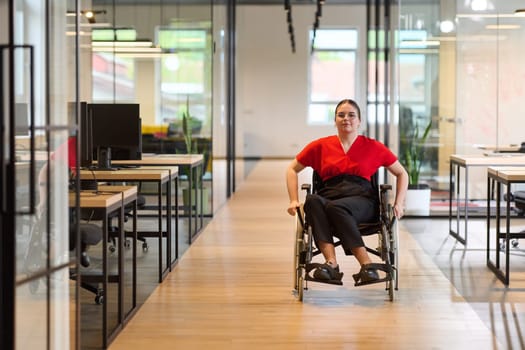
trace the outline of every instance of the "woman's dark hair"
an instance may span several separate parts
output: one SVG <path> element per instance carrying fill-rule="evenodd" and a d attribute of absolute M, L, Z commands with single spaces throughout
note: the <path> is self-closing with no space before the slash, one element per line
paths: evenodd
<path fill-rule="evenodd" d="M 361 119 L 361 113 L 360 108 L 357 103 L 354 100 L 350 99 L 343 99 L 345 100 L 341 100 L 336 106 L 335 110 L 335 114 L 337 114 L 337 111 L 340 106 L 344 104 L 349 104 L 353 106 L 357 111 L 358 117 L 360 121 Z"/>

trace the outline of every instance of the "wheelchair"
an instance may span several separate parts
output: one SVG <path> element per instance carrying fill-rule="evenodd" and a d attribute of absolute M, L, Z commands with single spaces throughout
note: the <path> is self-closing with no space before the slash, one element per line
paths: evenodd
<path fill-rule="evenodd" d="M 359 229 L 362 236 L 378 235 L 378 244 L 376 248 L 365 247 L 369 253 L 380 258 L 382 262 L 371 264 L 382 273 L 378 282 L 385 282 L 390 302 L 394 300 L 395 293 L 398 289 L 398 235 L 396 218 L 389 200 L 389 196 L 392 186 L 387 184 L 378 184 L 378 176 L 376 172 L 371 179 L 372 186 L 378 195 L 378 217 L 372 222 L 359 224 Z M 304 291 L 308 289 L 308 281 L 315 281 L 310 274 L 319 264 L 312 262 L 312 258 L 320 254 L 320 250 L 314 246 L 312 229 L 307 220 L 302 205 L 297 209 L 296 220 L 296 231 L 294 267 L 294 293 L 299 301 L 303 301 Z M 307 194 L 316 193 L 322 184 L 320 176 L 314 171 L 311 184 L 302 184 L 301 188 Z M 335 247 L 340 246 L 341 242 L 336 240 Z M 362 285 L 356 282 L 355 286 Z"/>

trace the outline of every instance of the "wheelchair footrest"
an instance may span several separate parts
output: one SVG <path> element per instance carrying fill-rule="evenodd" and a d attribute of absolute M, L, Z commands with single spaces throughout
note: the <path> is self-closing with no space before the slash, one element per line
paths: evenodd
<path fill-rule="evenodd" d="M 310 264 L 306 264 L 305 269 L 305 279 L 308 281 L 338 285 L 343 285 L 342 278 L 344 274 L 340 272 L 334 270 L 330 270 L 333 272 L 331 272 L 332 278 L 330 279 L 326 279 L 316 278 L 309 273 L 319 267 L 326 267 L 326 264 L 314 263 L 308 263 Z"/>
<path fill-rule="evenodd" d="M 353 275 L 354 280 L 355 282 L 354 286 L 360 286 L 373 284 L 378 283 L 392 281 L 392 267 L 386 264 L 375 263 L 371 263 L 362 267 L 360 272 Z M 380 270 L 386 273 L 384 277 L 380 278 L 376 270 Z M 373 274 L 374 274 L 378 277 L 372 277 Z M 375 271 L 371 275 L 370 271 Z"/>

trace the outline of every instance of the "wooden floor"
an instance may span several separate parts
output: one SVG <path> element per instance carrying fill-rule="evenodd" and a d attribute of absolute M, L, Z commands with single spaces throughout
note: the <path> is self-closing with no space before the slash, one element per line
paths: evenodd
<path fill-rule="evenodd" d="M 154 349 L 243 349 L 523 349 L 525 321 L 525 274 L 516 273 L 518 288 L 505 289 L 485 267 L 483 258 L 474 257 L 466 264 L 457 253 L 458 247 L 449 240 L 448 221 L 408 219 L 400 221 L 400 288 L 395 302 L 390 302 L 382 284 L 354 288 L 350 275 L 359 269 L 353 258 L 340 256 L 341 267 L 345 274 L 343 287 L 310 283 L 303 303 L 297 301 L 292 292 L 293 245 L 295 220 L 286 213 L 288 201 L 284 180 L 286 161 L 260 161 L 229 202 L 221 208 L 163 283 L 161 283 L 109 348 L 113 350 Z M 467 272 L 455 273 L 457 267 L 447 266 L 447 262 L 457 264 L 458 269 L 474 270 L 481 283 L 473 283 Z M 483 290 L 469 301 L 461 294 L 474 288 Z M 432 235 L 427 239 L 423 237 L 428 231 Z M 471 254 L 463 252 L 463 259 Z"/>

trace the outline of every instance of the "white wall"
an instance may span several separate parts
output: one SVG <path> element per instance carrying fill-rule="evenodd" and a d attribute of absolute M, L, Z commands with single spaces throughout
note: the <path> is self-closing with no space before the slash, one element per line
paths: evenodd
<path fill-rule="evenodd" d="M 237 6 L 237 81 L 236 86 L 237 116 L 237 155 L 241 157 L 280 157 L 293 158 L 304 145 L 313 139 L 335 133 L 334 126 L 307 126 L 308 98 L 308 83 L 310 48 L 308 34 L 313 25 L 316 6 L 304 5 L 292 6 L 292 22 L 295 30 L 296 52 L 292 54 L 284 6 Z M 359 29 L 360 53 L 358 60 L 358 71 L 359 81 L 357 85 L 358 96 L 349 96 L 341 90 L 341 98 L 356 98 L 365 112 L 366 44 L 365 40 L 366 28 L 366 6 L 325 6 L 320 22 L 322 27 L 351 27 Z"/>

